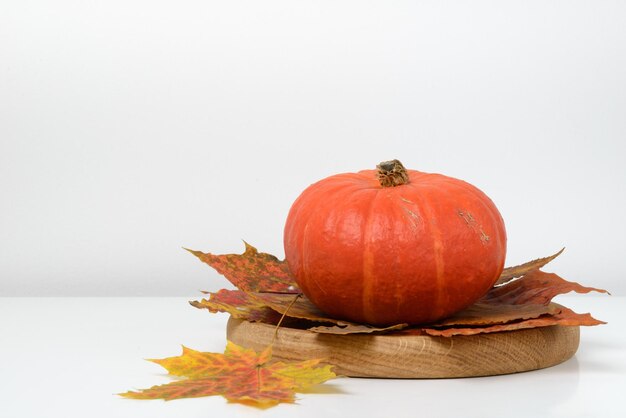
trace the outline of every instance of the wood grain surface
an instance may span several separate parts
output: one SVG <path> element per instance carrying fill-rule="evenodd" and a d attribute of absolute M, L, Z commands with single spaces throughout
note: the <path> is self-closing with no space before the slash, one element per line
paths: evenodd
<path fill-rule="evenodd" d="M 540 369 L 558 364 L 572 357 L 578 348 L 579 340 L 579 326 L 551 326 L 537 328 L 467 336 L 444 337 L 358 334 L 344 335 L 320 334 L 300 329 L 280 328 L 273 347 L 274 360 L 292 361 L 319 358 L 327 359 L 327 363 L 335 366 L 334 371 L 339 375 L 355 377 L 404 378 L 448 378 L 499 375 Z M 274 326 L 262 323 L 252 323 L 230 317 L 227 329 L 227 338 L 237 344 L 258 350 L 265 348 L 272 340 L 275 330 Z"/>

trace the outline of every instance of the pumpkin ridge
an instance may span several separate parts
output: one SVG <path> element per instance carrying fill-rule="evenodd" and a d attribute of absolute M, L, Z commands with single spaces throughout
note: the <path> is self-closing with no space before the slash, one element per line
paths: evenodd
<path fill-rule="evenodd" d="M 325 293 L 327 292 L 314 280 L 312 280 L 308 263 L 310 262 L 310 258 L 306 257 L 307 251 L 304 251 L 301 256 L 302 262 L 302 267 L 304 278 L 303 283 L 298 283 L 302 290 L 306 293 L 310 292 L 310 285 L 312 282 L 321 290 Z M 309 230 L 309 226 L 311 218 L 308 218 L 304 224 L 302 235 L 302 248 L 305 249 L 307 248 L 307 235 Z"/>
<path fill-rule="evenodd" d="M 327 290 L 324 286 L 320 286 L 315 275 L 308 274 L 311 270 L 309 265 L 310 259 L 305 258 L 305 254 L 311 253 L 305 249 L 307 249 L 307 236 L 311 222 L 316 219 L 312 216 L 307 218 L 303 225 L 302 242 L 300 248 L 304 249 L 301 256 L 303 269 L 305 277 L 303 284 L 298 283 L 305 291 L 305 293 L 309 291 L 310 285 L 314 285 L 325 294 L 327 294 Z M 362 187 L 355 182 L 347 181 L 345 183 L 341 182 L 326 190 L 324 188 L 318 189 L 318 193 L 323 194 L 325 200 L 335 200 L 338 194 L 346 194 L 350 195 L 361 191 Z M 345 192 L 347 187 L 350 187 L 349 192 Z"/>
<path fill-rule="evenodd" d="M 405 192 L 398 190 L 398 193 L 393 200 L 395 204 L 395 210 L 400 214 L 407 217 L 406 220 L 411 224 L 414 233 L 413 237 L 418 241 L 422 238 L 416 238 L 419 227 L 418 222 L 423 225 L 426 217 L 419 203 L 421 199 L 407 199 Z M 397 280 L 395 293 L 396 303 L 396 317 L 403 317 L 401 309 L 405 306 L 407 295 L 402 288 L 402 283 Z M 419 188 L 415 184 L 411 184 L 410 190 L 418 190 Z M 406 207 L 410 205 L 410 209 Z"/>
<path fill-rule="evenodd" d="M 442 234 L 438 224 L 432 222 L 428 222 L 428 226 L 430 234 L 433 238 L 433 247 L 437 287 L 436 285 L 437 291 L 436 301 L 433 306 L 438 315 L 440 315 L 441 307 L 444 306 L 444 296 L 443 292 L 446 287 L 446 282 L 444 279 L 445 264 L 443 250 Z M 433 210 L 430 201 L 432 197 L 429 192 L 423 193 L 431 187 L 420 187 L 414 184 L 413 187 L 426 198 L 420 200 L 420 210 L 424 213 L 425 219 L 434 219 Z M 432 186 L 437 186 L 433 184 Z"/>
<path fill-rule="evenodd" d="M 373 318 L 371 314 L 373 305 L 372 304 L 373 297 L 372 293 L 375 289 L 377 283 L 374 282 L 375 276 L 372 272 L 373 262 L 372 252 L 370 248 L 372 229 L 372 214 L 377 201 L 382 194 L 380 188 L 373 196 L 370 202 L 365 220 L 365 224 L 366 226 L 362 237 L 363 241 L 363 254 L 362 279 L 363 286 L 362 291 L 362 308 L 363 316 L 367 322 L 375 323 L 376 318 Z"/>

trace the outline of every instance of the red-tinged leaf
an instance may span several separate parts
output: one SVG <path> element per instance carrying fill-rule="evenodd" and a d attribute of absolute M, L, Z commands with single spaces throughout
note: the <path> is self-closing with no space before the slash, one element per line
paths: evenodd
<path fill-rule="evenodd" d="M 211 312 L 225 312 L 230 313 L 233 317 L 247 320 L 253 322 L 262 322 L 274 324 L 278 322 L 280 316 L 277 312 L 258 300 L 251 297 L 248 293 L 238 290 L 233 290 L 221 289 L 216 293 L 208 292 L 210 296 L 209 300 L 203 299 L 200 301 L 191 301 L 190 304 L 196 308 L 207 309 Z"/>
<path fill-rule="evenodd" d="M 298 295 L 274 293 L 267 293 L 255 292 L 248 295 L 259 303 L 269 307 L 281 314 L 285 314 L 290 317 L 304 319 L 317 322 L 322 322 L 339 324 L 344 325 L 350 323 L 345 321 L 329 317 L 321 311 L 302 294 Z"/>
<path fill-rule="evenodd" d="M 546 273 L 536 269 L 526 273 L 520 279 L 513 281 L 501 286 L 492 288 L 479 302 L 490 304 L 542 304 L 547 305 L 555 296 L 573 291 L 580 293 L 587 293 L 593 291 L 604 293 L 608 293 L 606 290 L 583 286 L 577 283 L 568 281 L 553 273 Z"/>
<path fill-rule="evenodd" d="M 252 321 L 276 323 L 279 315 L 284 313 L 286 322 L 300 320 L 295 326 L 308 329 L 314 332 L 339 334 L 396 332 L 406 328 L 408 324 L 398 324 L 388 327 L 381 328 L 330 317 L 313 305 L 303 294 L 294 299 L 298 291 L 294 281 L 290 276 L 286 263 L 269 254 L 260 253 L 253 247 L 246 244 L 246 252 L 241 255 L 228 255 L 218 256 L 192 251 L 195 255 L 225 275 L 236 285 L 247 292 L 225 291 L 211 294 L 210 299 L 190 303 L 199 308 L 205 308 L 213 312 L 228 312 L 235 317 Z M 496 287 L 475 304 L 451 317 L 428 326 L 437 329 L 454 327 L 475 329 L 514 323 L 523 327 L 527 320 L 538 319 L 554 313 L 550 302 L 554 296 L 571 291 L 585 293 L 591 291 L 607 292 L 601 289 L 586 287 L 565 280 L 554 274 L 545 273 L 537 269 L 562 254 L 562 250 L 551 256 L 538 259 L 504 270 Z"/>
<path fill-rule="evenodd" d="M 223 275 L 240 290 L 251 292 L 301 293 L 289 271 L 287 263 L 270 254 L 264 253 L 259 253 L 255 247 L 245 243 L 245 253 L 239 254 L 215 255 L 187 249 L 191 253 Z"/>
<path fill-rule="evenodd" d="M 429 327 L 470 326 L 483 326 L 487 325 L 498 324 L 539 317 L 543 315 L 557 313 L 558 309 L 556 304 L 545 305 L 541 304 L 526 304 L 522 305 L 506 304 L 495 304 L 477 303 L 448 318 L 429 325 Z"/>
<path fill-rule="evenodd" d="M 475 304 L 451 317 L 433 324 L 420 328 L 417 334 L 424 334 L 440 336 L 467 335 L 555 325 L 596 325 L 604 323 L 593 318 L 588 314 L 581 315 L 559 305 L 550 302 L 555 296 L 572 291 L 580 293 L 586 293 L 593 291 L 608 293 L 606 290 L 588 287 L 564 279 L 555 274 L 543 272 L 536 269 L 525 273 L 520 279 L 509 282 L 501 286 L 492 288 L 489 293 Z"/>
<path fill-rule="evenodd" d="M 589 313 L 581 314 L 576 313 L 567 308 L 557 305 L 560 311 L 554 314 L 549 314 L 536 318 L 482 327 L 465 327 L 461 326 L 448 328 L 429 328 L 425 327 L 418 330 L 421 335 L 425 334 L 433 336 L 451 337 L 458 335 L 473 335 L 487 333 L 499 332 L 558 325 L 565 326 L 592 326 L 606 323 L 593 318 Z"/>
<path fill-rule="evenodd" d="M 505 268 L 496 282 L 495 286 L 501 285 L 515 278 L 520 277 L 529 272 L 536 269 L 539 269 L 557 257 L 563 252 L 565 248 L 562 248 L 561 250 L 554 254 L 550 256 L 533 260 L 517 266 Z"/>
<path fill-rule="evenodd" d="M 561 309 L 561 311 L 553 316 L 558 320 L 558 325 L 569 326 L 592 326 L 604 324 L 607 324 L 607 322 L 596 319 L 592 317 L 590 313 L 579 314 L 566 307 L 559 305 Z"/>
<path fill-rule="evenodd" d="M 239 402 L 262 408 L 270 407 L 282 402 L 293 403 L 296 391 L 301 391 L 311 386 L 322 383 L 337 376 L 331 371 L 331 366 L 317 367 L 321 359 L 315 359 L 294 363 L 271 363 L 271 348 L 269 347 L 260 353 L 239 346 L 229 341 L 224 354 L 198 352 L 185 347 L 181 356 L 153 361 L 163 366 L 173 375 L 188 378 L 138 391 L 130 391 L 119 395 L 129 398 L 138 399 L 162 399 L 169 400 L 182 398 L 221 395 L 232 402 Z"/>
<path fill-rule="evenodd" d="M 293 295 L 269 293 L 250 293 L 251 296 L 267 306 L 280 313 L 292 318 L 304 319 L 309 321 L 336 324 L 332 327 L 322 326 L 315 326 L 307 329 L 320 333 L 343 334 L 363 333 L 382 332 L 401 329 L 409 325 L 406 324 L 398 324 L 387 327 L 377 327 L 366 324 L 360 324 L 330 317 L 320 310 L 302 294 L 296 300 Z"/>

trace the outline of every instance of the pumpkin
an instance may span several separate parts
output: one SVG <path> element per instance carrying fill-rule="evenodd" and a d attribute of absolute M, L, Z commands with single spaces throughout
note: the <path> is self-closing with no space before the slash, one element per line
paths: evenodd
<path fill-rule="evenodd" d="M 376 169 L 333 175 L 309 186 L 296 200 L 289 211 L 284 231 L 285 256 L 290 270 L 302 291 L 319 309 L 336 318 L 376 325 L 428 323 L 447 317 L 475 302 L 493 286 L 503 269 L 506 252 L 506 233 L 503 219 L 493 202 L 480 190 L 467 182 L 442 175 L 405 169 L 397 159 L 379 164 Z"/>

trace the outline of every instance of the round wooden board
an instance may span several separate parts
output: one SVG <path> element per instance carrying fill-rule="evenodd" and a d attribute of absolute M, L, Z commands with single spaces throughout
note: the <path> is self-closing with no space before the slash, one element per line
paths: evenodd
<path fill-rule="evenodd" d="M 341 335 L 316 333 L 305 330 L 281 327 L 273 346 L 273 359 L 285 361 L 297 361 L 318 358 L 326 359 L 327 363 L 335 366 L 333 370 L 336 374 L 354 377 L 401 378 L 449 378 L 497 375 L 529 371 L 556 365 L 572 357 L 579 346 L 579 326 L 551 326 L 537 328 L 467 336 L 446 337 L 357 334 Z M 239 345 L 257 350 L 261 350 L 271 343 L 276 327 L 268 324 L 248 322 L 230 317 L 227 329 L 227 339 Z"/>

